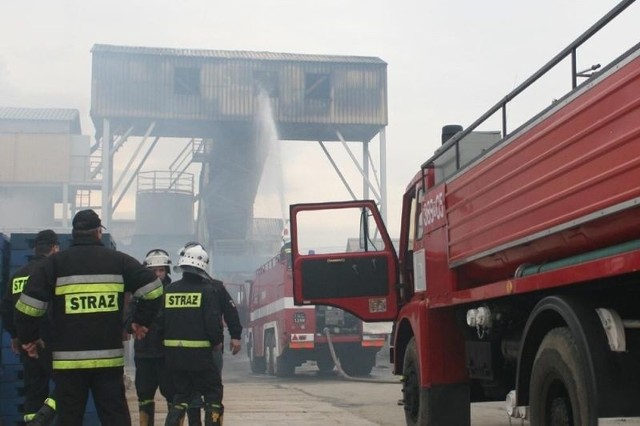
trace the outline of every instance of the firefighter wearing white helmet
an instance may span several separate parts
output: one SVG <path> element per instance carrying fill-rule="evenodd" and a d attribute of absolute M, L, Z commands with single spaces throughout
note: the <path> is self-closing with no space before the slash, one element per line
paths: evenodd
<path fill-rule="evenodd" d="M 201 244 L 194 242 L 188 243 L 178 251 L 179 258 L 177 266 L 173 267 L 175 272 L 191 273 L 199 276 L 207 280 L 211 281 L 216 291 L 216 302 L 225 324 L 221 323 L 221 327 L 227 326 L 230 337 L 229 349 L 234 356 L 241 351 L 241 342 L 242 326 L 240 322 L 239 314 L 232 297 L 230 295 L 222 282 L 211 277 L 206 270 L 209 268 L 209 257 L 206 251 Z M 202 400 L 199 395 L 195 400 L 191 402 L 187 411 L 189 426 L 201 426 L 201 414 Z M 221 375 L 223 364 L 223 344 L 218 347 L 214 348 L 213 354 L 214 358 L 214 362 Z M 222 411 L 223 406 L 220 403 Z M 205 414 L 205 421 L 207 417 Z"/>
<path fill-rule="evenodd" d="M 162 323 L 167 371 L 175 391 L 165 424 L 169 426 L 177 426 L 181 424 L 194 395 L 203 395 L 205 404 L 205 426 L 222 425 L 223 412 L 222 399 L 222 384 L 220 371 L 214 360 L 213 350 L 219 348 L 222 342 L 222 315 L 219 302 L 220 293 L 206 270 L 209 263 L 209 255 L 200 243 L 189 243 L 179 250 L 179 259 L 174 271 L 182 273 L 182 278 L 168 286 L 166 290 Z"/>
<path fill-rule="evenodd" d="M 161 249 L 153 249 L 148 252 L 143 263 L 143 265 L 149 268 L 160 267 L 165 267 L 168 274 L 169 272 L 169 266 L 171 265 L 171 261 L 169 255 L 165 250 Z"/>
<path fill-rule="evenodd" d="M 164 348 L 161 334 L 159 332 L 159 325 L 156 321 L 150 328 L 144 339 L 134 341 L 134 359 L 136 368 L 135 375 L 135 384 L 138 401 L 140 426 L 154 426 L 155 404 L 154 400 L 156 391 L 158 388 L 169 406 L 173 398 L 172 389 L 165 369 Z M 165 288 L 171 283 L 170 270 L 171 261 L 169 255 L 164 249 L 151 249 L 146 255 L 142 264 L 154 272 Z M 135 312 L 136 301 L 134 298 L 129 317 Z"/>

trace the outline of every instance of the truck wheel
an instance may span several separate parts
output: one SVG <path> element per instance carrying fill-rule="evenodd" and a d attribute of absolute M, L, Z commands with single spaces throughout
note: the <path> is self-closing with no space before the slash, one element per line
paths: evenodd
<path fill-rule="evenodd" d="M 344 355 L 339 358 L 340 362 L 340 365 L 345 373 L 350 376 L 365 376 L 370 374 L 375 363 L 375 354 L 372 355 L 370 352 L 357 352 L 353 354 Z"/>
<path fill-rule="evenodd" d="M 266 366 L 267 374 L 274 376 L 276 373 L 277 368 L 275 358 L 274 360 L 275 348 L 275 340 L 272 334 L 269 334 L 265 340 L 265 348 Z"/>
<path fill-rule="evenodd" d="M 555 426 L 568 425 L 575 426 L 591 424 L 596 420 L 595 404 L 590 404 L 587 393 L 588 383 L 594 378 L 590 378 L 586 364 L 580 354 L 575 340 L 567 327 L 561 327 L 550 330 L 542 341 L 535 358 L 532 369 L 530 388 L 530 419 L 532 425 L 550 425 Z"/>
<path fill-rule="evenodd" d="M 264 357 L 256 357 L 254 349 L 253 341 L 252 339 L 248 345 L 247 344 L 247 349 L 249 356 L 251 371 L 256 374 L 264 374 L 266 370 L 266 365 Z"/>
<path fill-rule="evenodd" d="M 327 373 L 333 371 L 335 364 L 332 358 L 330 357 L 321 357 L 316 360 L 319 371 L 323 373 Z"/>
<path fill-rule="evenodd" d="M 427 416 L 426 407 L 420 405 L 420 387 L 419 383 L 420 369 L 418 354 L 414 337 L 412 337 L 406 348 L 404 358 L 403 376 L 404 378 L 402 388 L 405 416 L 407 426 L 427 425 Z"/>
<path fill-rule="evenodd" d="M 276 370 L 275 374 L 279 377 L 292 377 L 295 373 L 295 365 L 291 360 L 286 357 L 286 354 L 283 354 L 276 359 Z"/>

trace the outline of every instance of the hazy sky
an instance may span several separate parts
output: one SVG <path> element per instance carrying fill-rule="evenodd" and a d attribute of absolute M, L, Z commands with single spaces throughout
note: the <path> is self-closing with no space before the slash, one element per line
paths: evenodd
<path fill-rule="evenodd" d="M 78 108 L 81 113 L 83 133 L 93 135 L 94 131 L 88 112 L 90 104 L 91 48 L 95 43 L 165 47 L 375 56 L 388 62 L 389 121 L 387 140 L 389 220 L 392 233 L 397 231 L 400 198 L 408 181 L 439 144 L 441 125 L 450 123 L 469 124 L 563 48 L 618 2 L 609 0 L 452 0 L 448 1 L 410 0 L 387 1 L 377 0 L 237 0 L 233 1 L 197 0 L 164 1 L 136 0 L 83 1 L 77 0 L 4 1 L 0 15 L 0 105 L 7 106 Z M 282 144 L 286 202 L 325 201 L 331 198 L 348 199 L 348 195 L 329 166 L 315 168 L 310 175 L 308 162 L 326 163 L 319 147 L 311 142 L 304 145 Z M 620 29 L 589 52 L 589 57 L 578 62 L 582 68 L 619 54 L 638 40 L 640 16 L 637 3 L 621 17 Z M 268 203 L 260 201 L 256 206 L 256 214 L 260 216 Z M 554 96 L 544 94 L 542 102 L 550 102 Z M 329 176 L 319 179 L 319 174 L 327 172 Z"/>

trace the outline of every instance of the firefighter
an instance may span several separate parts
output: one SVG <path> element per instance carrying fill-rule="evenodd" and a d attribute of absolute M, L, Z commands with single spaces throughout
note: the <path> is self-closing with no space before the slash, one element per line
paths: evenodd
<path fill-rule="evenodd" d="M 169 407 L 172 399 L 171 389 L 164 370 L 164 356 L 162 339 L 158 332 L 158 328 L 155 324 L 150 327 L 146 337 L 134 342 L 134 359 L 136 368 L 135 377 L 135 384 L 138 401 L 140 426 L 154 426 L 155 404 L 154 400 L 156 391 L 159 387 L 160 392 L 166 399 Z M 152 270 L 161 281 L 164 287 L 171 283 L 170 270 L 171 261 L 168 253 L 162 249 L 153 249 L 146 254 L 143 265 Z M 138 299 L 134 299 L 126 321 L 128 332 L 132 332 L 130 325 Z"/>
<path fill-rule="evenodd" d="M 182 272 L 182 279 L 168 286 L 164 298 L 163 320 L 161 324 L 163 330 L 166 364 L 175 392 L 173 402 L 166 419 L 165 426 L 177 426 L 184 420 L 186 410 L 191 402 L 200 395 L 204 395 L 205 421 L 206 426 L 222 425 L 223 414 L 221 374 L 214 360 L 213 350 L 222 344 L 221 314 L 219 300 L 220 294 L 210 279 L 206 271 L 209 261 L 208 254 L 199 243 L 189 243 L 178 252 L 180 256 L 176 269 Z"/>
<path fill-rule="evenodd" d="M 208 279 L 212 282 L 219 296 L 217 299 L 222 316 L 223 321 L 227 326 L 230 337 L 229 349 L 234 356 L 241 351 L 241 342 L 242 326 L 240 320 L 238 311 L 233 299 L 228 292 L 222 281 L 216 280 L 207 275 Z M 196 399 L 192 401 L 187 412 L 189 426 L 201 426 L 201 412 L 202 400 L 200 394 Z M 214 361 L 221 374 L 223 365 L 223 352 L 224 344 L 219 347 L 214 348 Z"/>
<path fill-rule="evenodd" d="M 99 217 L 92 209 L 77 212 L 73 219 L 72 244 L 70 248 L 48 257 L 33 271 L 16 305 L 15 316 L 18 334 L 24 350 L 32 357 L 38 357 L 38 349 L 42 344 L 39 321 L 50 304 L 52 311 L 52 327 L 53 375 L 56 391 L 58 424 L 66 426 L 82 426 L 88 394 L 92 393 L 101 424 L 116 426 L 131 424 L 124 388 L 124 351 L 122 339 L 122 328 L 124 293 L 129 292 L 139 299 L 131 327 L 138 339 L 145 336 L 148 326 L 156 316 L 163 291 L 162 284 L 153 272 L 126 254 L 104 247 L 101 242 L 103 228 Z"/>
<path fill-rule="evenodd" d="M 24 285 L 35 268 L 47 257 L 59 251 L 60 247 L 57 234 L 53 230 L 47 229 L 39 232 L 34 239 L 34 257 L 24 266 L 16 271 L 9 281 L 10 285 L 4 295 L 1 308 L 3 324 L 11 338 L 11 348 L 14 353 L 19 354 L 23 365 L 24 395 L 24 421 L 28 426 L 47 425 L 51 423 L 55 415 L 55 399 L 54 392 L 49 393 L 49 385 L 51 377 L 50 318 L 50 311 L 42 318 L 42 337 L 44 345 L 39 354 L 39 358 L 32 358 L 27 355 L 21 349 L 14 320 L 14 308 L 22 292 Z"/>

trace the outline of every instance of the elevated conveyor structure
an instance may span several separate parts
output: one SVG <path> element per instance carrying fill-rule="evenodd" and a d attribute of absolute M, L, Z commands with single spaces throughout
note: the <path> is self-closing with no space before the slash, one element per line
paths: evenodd
<path fill-rule="evenodd" d="M 268 96 L 280 140 L 327 142 L 359 142 L 363 145 L 360 171 L 363 177 L 363 196 L 369 198 L 369 189 L 378 196 L 383 212 L 386 204 L 385 126 L 387 122 L 386 62 L 374 57 L 316 55 L 262 52 L 228 51 L 94 45 L 92 52 L 92 85 L 91 116 L 97 132 L 95 150 L 101 150 L 103 182 L 103 220 L 110 221 L 114 207 L 113 169 L 114 153 L 127 138 L 186 138 L 199 141 L 190 161 L 202 164 L 199 179 L 199 193 L 193 198 L 200 201 L 198 209 L 197 238 L 208 241 L 211 248 L 224 241 L 246 242 L 252 228 L 254 202 L 267 156 L 257 139 L 255 127 L 260 96 Z M 379 189 L 373 188 L 368 177 L 370 160 L 368 144 L 377 135 L 380 139 Z"/>

